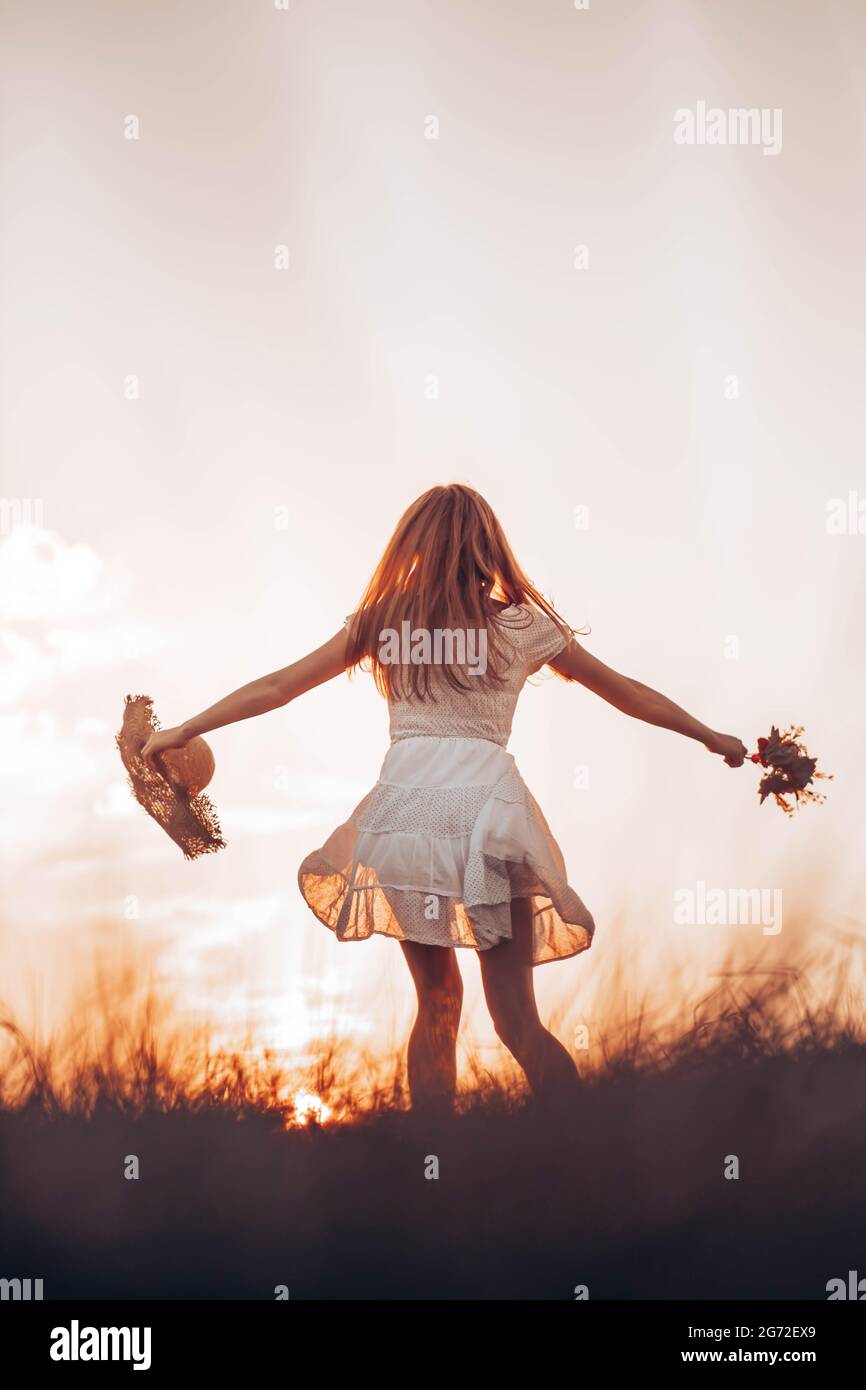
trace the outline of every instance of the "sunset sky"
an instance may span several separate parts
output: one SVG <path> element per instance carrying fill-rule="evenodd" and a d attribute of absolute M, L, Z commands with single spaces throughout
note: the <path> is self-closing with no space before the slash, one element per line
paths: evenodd
<path fill-rule="evenodd" d="M 832 499 L 865 499 L 866 210 L 862 78 L 866 12 L 857 2 L 776 4 L 617 0 L 578 11 L 570 3 L 325 3 L 120 6 L 84 0 L 49 7 L 1 0 L 0 432 L 3 497 L 27 503 L 0 536 L 4 891 L 0 939 L 1 1004 L 26 1023 L 58 1027 L 92 970 L 134 964 L 137 980 L 227 1040 L 252 1035 L 294 1057 L 331 1031 L 367 1047 L 401 1044 L 415 1004 L 400 950 L 386 939 L 342 946 L 311 916 L 296 887 L 296 868 L 374 783 L 387 746 L 387 714 L 368 677 L 341 678 L 286 709 L 208 735 L 218 766 L 211 788 L 229 848 L 191 865 L 132 801 L 114 744 L 126 693 L 150 693 L 166 727 L 328 639 L 352 609 L 402 508 L 434 482 L 466 481 L 489 497 L 523 565 L 603 661 L 667 693 L 705 721 L 746 741 L 796 720 L 834 779 L 826 803 L 789 818 L 757 801 L 755 768 L 730 771 L 697 745 L 625 719 L 582 690 L 546 676 L 522 695 L 510 747 L 564 852 L 571 883 L 597 918 L 592 952 L 535 973 L 544 1018 L 595 1019 L 592 1003 L 619 970 L 629 996 L 667 1008 L 703 997 L 723 956 L 793 965 L 805 952 L 860 964 L 864 934 L 863 702 L 866 532 L 828 533 Z M 675 926 L 672 895 L 695 884 L 783 889 L 784 931 Z M 782 110 L 782 151 L 675 144 L 674 112 L 697 104 Z M 465 952 L 467 1033 L 494 1063 L 500 1054 L 479 998 L 477 962 Z"/>

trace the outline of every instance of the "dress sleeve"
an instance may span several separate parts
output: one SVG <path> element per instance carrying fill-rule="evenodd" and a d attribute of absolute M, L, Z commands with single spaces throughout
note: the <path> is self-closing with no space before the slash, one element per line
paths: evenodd
<path fill-rule="evenodd" d="M 526 633 L 526 651 L 530 673 L 534 673 L 561 652 L 568 645 L 569 637 L 543 610 L 534 610 L 532 628 Z"/>

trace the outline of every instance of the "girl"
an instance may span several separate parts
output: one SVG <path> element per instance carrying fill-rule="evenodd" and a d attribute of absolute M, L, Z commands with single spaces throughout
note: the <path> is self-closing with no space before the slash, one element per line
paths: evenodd
<path fill-rule="evenodd" d="M 349 817 L 299 868 L 299 889 L 317 917 L 344 941 L 358 941 L 378 932 L 398 939 L 417 991 L 418 1011 L 407 1049 L 412 1104 L 452 1102 L 456 1081 L 456 1044 L 463 988 L 454 948 L 477 950 L 486 1001 L 499 1037 L 515 1057 L 535 1094 L 546 1097 L 571 1092 L 578 1078 L 572 1057 L 539 1021 L 531 968 L 589 948 L 595 928 L 591 914 L 568 883 L 562 853 L 506 748 L 519 692 L 528 677 L 546 664 L 567 681 L 577 681 L 624 713 L 699 741 L 733 768 L 743 763 L 747 750 L 739 738 L 716 733 L 657 692 L 606 667 L 578 644 L 571 629 L 522 572 L 488 503 L 467 485 L 436 486 L 414 502 L 402 517 L 355 612 L 329 641 L 291 666 L 256 680 L 177 728 L 155 732 L 142 752 L 153 769 L 160 754 L 225 725 L 277 708 L 347 670 L 366 663 L 389 705 L 391 743 L 377 783 Z"/>

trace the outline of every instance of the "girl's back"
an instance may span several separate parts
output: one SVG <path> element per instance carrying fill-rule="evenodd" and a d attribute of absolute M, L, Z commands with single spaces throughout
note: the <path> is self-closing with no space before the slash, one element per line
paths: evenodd
<path fill-rule="evenodd" d="M 488 629 L 471 634 L 454 633 L 412 634 L 411 629 L 399 634 L 400 656 L 413 646 L 419 658 L 429 655 L 433 660 L 429 692 L 422 697 L 409 690 L 405 695 L 388 694 L 391 742 L 417 736 L 468 737 L 488 740 L 503 747 L 507 746 L 518 697 L 526 679 L 562 650 L 567 640 L 561 629 L 545 612 L 524 604 L 505 607 L 489 621 L 495 624 L 505 657 L 500 685 L 485 683 Z M 467 656 L 465 688 L 457 688 L 448 682 L 437 668 L 459 652 L 461 640 Z"/>

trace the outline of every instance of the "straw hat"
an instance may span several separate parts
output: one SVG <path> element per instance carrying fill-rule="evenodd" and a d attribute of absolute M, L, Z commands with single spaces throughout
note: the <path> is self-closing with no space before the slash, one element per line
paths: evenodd
<path fill-rule="evenodd" d="M 145 762 L 141 755 L 142 748 L 159 724 L 153 713 L 153 702 L 151 697 L 126 695 L 122 729 L 115 738 L 133 795 L 149 815 L 156 820 L 190 860 L 225 847 L 215 808 L 201 790 L 209 782 L 214 770 L 213 754 L 204 739 L 195 737 L 182 749 L 166 751 L 160 758 L 167 775 L 161 778 Z"/>

